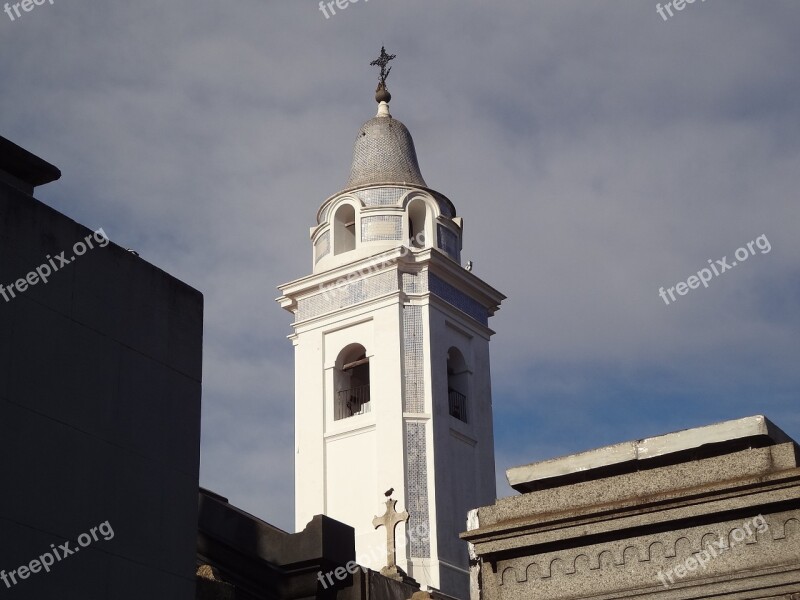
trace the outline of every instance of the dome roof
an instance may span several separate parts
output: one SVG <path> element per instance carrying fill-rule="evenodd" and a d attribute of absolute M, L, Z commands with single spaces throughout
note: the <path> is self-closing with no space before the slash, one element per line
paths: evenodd
<path fill-rule="evenodd" d="M 366 122 L 361 128 L 355 141 L 352 167 L 347 189 L 364 185 L 383 183 L 404 183 L 427 187 L 419 168 L 414 145 L 411 135 L 403 123 L 393 118 L 388 112 L 388 104 L 382 102 L 376 117 Z"/>

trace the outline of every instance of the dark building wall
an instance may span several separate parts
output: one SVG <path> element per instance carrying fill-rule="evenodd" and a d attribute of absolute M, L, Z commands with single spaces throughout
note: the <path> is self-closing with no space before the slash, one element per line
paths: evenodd
<path fill-rule="evenodd" d="M 113 243 L 102 245 L 104 238 L 31 197 L 32 187 L 57 178 L 58 171 L 0 137 L 0 279 L 8 301 L 0 294 L 0 557 L 1 594 L 8 598 L 68 598 L 94 599 L 193 598 L 198 488 L 203 295 Z M 21 292 L 16 287 L 12 298 L 8 286 L 44 265 L 57 266 L 60 252 L 71 258 L 76 244 L 89 236 L 94 248 Z M 9 572 L 55 552 L 66 542 L 75 553 L 54 561 L 53 566 L 12 582 Z M 106 523 L 86 547 L 79 547 L 78 536 Z"/>
<path fill-rule="evenodd" d="M 225 498 L 202 488 L 199 495 L 199 516 L 197 546 L 198 575 L 199 579 L 197 600 L 407 600 L 420 589 L 416 583 L 397 581 L 355 564 L 355 533 L 352 527 L 323 515 L 315 515 L 302 531 L 289 534 L 229 504 Z M 435 593 L 424 597 L 436 600 L 456 600 L 449 597 Z"/>

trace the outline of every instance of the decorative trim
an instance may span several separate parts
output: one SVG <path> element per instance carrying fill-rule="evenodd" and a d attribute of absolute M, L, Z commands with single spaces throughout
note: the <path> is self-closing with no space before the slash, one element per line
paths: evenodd
<path fill-rule="evenodd" d="M 330 253 L 330 231 L 327 231 L 320 235 L 315 245 L 315 263 Z"/>
<path fill-rule="evenodd" d="M 395 271 L 387 271 L 368 277 L 360 277 L 334 288 L 328 288 L 320 292 L 301 299 L 297 300 L 296 320 L 301 321 L 343 308 L 349 307 L 392 292 L 398 291 L 398 280 Z"/>
<path fill-rule="evenodd" d="M 405 425 L 406 443 L 406 504 L 409 515 L 408 531 L 431 531 L 429 515 L 426 425 L 421 422 L 407 422 Z M 430 558 L 430 535 L 415 536 L 409 539 L 408 545 L 411 558 Z"/>
<path fill-rule="evenodd" d="M 424 360 L 424 349 L 422 307 L 417 305 L 403 305 L 403 341 L 404 377 L 403 412 L 410 413 L 421 413 L 425 411 Z"/>
<path fill-rule="evenodd" d="M 731 527 L 730 523 L 720 524 L 721 530 L 706 532 L 699 536 L 697 532 L 692 534 L 693 541 L 684 535 L 672 540 L 652 536 L 629 543 L 623 540 L 592 549 L 584 547 L 575 549 L 573 553 L 566 552 L 562 554 L 550 553 L 541 555 L 524 565 L 523 571 L 523 564 L 503 566 L 497 575 L 499 585 L 526 583 L 533 580 L 553 580 L 559 577 L 586 573 L 593 570 L 619 568 L 666 559 L 684 559 L 703 552 L 712 540 L 718 542 L 724 538 L 724 544 L 721 548 L 728 552 L 732 546 L 744 546 L 787 539 L 786 531 L 792 531 L 792 537 L 800 536 L 800 519 L 793 517 L 785 518 L 785 513 L 781 515 L 764 516 L 769 528 L 762 533 L 754 530 L 751 536 L 738 543 L 733 537 L 733 532 L 740 529 L 739 525 Z"/>
<path fill-rule="evenodd" d="M 460 263 L 460 251 L 457 234 L 440 224 L 437 224 L 438 242 L 437 247 L 443 251 L 455 261 Z"/>
<path fill-rule="evenodd" d="M 402 239 L 402 216 L 398 215 L 378 215 L 374 216 L 361 216 L 361 238 L 362 242 L 380 241 L 398 241 Z"/>
<path fill-rule="evenodd" d="M 421 271 L 417 272 L 402 272 L 402 288 L 405 293 L 410 294 L 420 294 L 428 292 L 427 272 Z"/>
<path fill-rule="evenodd" d="M 385 187 L 380 187 L 364 189 L 354 192 L 354 195 L 362 202 L 365 207 L 382 206 L 399 206 L 403 197 L 411 191 L 413 191 L 409 188 L 397 187 Z"/>
<path fill-rule="evenodd" d="M 458 289 L 444 281 L 432 273 L 428 274 L 428 284 L 430 292 L 474 319 L 484 326 L 488 327 L 488 311 L 484 306 Z"/>

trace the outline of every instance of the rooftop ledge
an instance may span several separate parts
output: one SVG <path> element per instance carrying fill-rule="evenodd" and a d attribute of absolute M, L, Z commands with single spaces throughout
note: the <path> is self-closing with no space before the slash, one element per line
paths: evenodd
<path fill-rule="evenodd" d="M 61 174 L 59 169 L 35 155 L 0 135 L 0 176 L 4 175 L 12 177 L 11 182 L 1 176 L 0 179 L 10 183 L 31 196 L 35 187 L 49 183 L 60 178 Z"/>
<path fill-rule="evenodd" d="M 793 441 L 790 437 L 777 427 L 764 416 L 758 415 L 697 428 L 684 430 L 641 440 L 627 442 L 522 466 L 511 468 L 506 471 L 508 481 L 512 488 L 520 492 L 530 492 L 585 481 L 595 480 L 622 474 L 730 453 L 749 448 L 770 446 Z"/>

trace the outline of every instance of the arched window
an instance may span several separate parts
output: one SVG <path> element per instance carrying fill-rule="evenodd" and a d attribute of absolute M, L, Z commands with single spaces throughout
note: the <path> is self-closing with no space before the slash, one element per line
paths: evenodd
<path fill-rule="evenodd" d="M 418 248 L 423 248 L 426 244 L 428 212 L 426 203 L 420 199 L 415 199 L 408 205 L 409 231 L 409 243 L 411 247 Z"/>
<path fill-rule="evenodd" d="M 365 348 L 357 343 L 344 348 L 337 359 L 334 382 L 335 387 L 334 410 L 334 421 L 370 412 L 370 381 L 369 360 L 366 356 Z"/>
<path fill-rule="evenodd" d="M 340 254 L 355 249 L 356 243 L 355 218 L 355 210 L 352 205 L 346 204 L 340 207 L 336 212 L 334 219 L 334 254 Z"/>
<path fill-rule="evenodd" d="M 468 371 L 466 363 L 462 353 L 456 347 L 452 347 L 448 350 L 447 357 L 447 370 L 448 392 L 449 414 L 454 417 L 466 423 L 468 422 L 467 402 L 468 382 Z"/>

